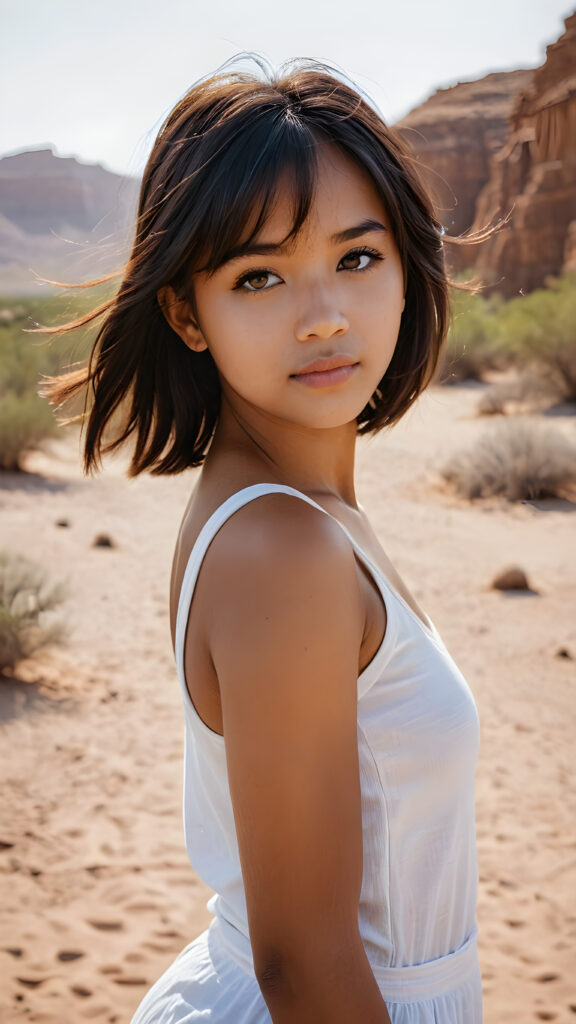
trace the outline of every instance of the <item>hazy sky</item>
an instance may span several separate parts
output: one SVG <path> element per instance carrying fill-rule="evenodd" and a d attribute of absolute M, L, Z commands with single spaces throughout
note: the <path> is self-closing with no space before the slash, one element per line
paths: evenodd
<path fill-rule="evenodd" d="M 0 66 L 0 154 L 52 144 L 60 156 L 72 155 L 123 172 L 140 173 L 155 131 L 168 111 L 193 82 L 241 50 L 257 51 L 277 65 L 290 57 L 313 57 L 340 67 L 374 98 L 389 123 L 400 118 L 438 87 L 475 79 L 491 71 L 537 66 L 545 60 L 545 47 L 563 33 L 563 21 L 574 9 L 574 1 L 556 0 L 289 0 L 63 0 L 0 0 L 2 55 Z"/>

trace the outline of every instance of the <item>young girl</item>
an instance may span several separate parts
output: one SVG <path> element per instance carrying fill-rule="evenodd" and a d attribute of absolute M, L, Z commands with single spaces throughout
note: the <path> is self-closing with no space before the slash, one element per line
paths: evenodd
<path fill-rule="evenodd" d="M 448 324 L 448 285 L 439 223 L 408 149 L 357 91 L 324 65 L 303 61 L 264 76 L 225 70 L 195 85 L 170 113 L 158 136 L 143 176 L 134 248 L 117 295 L 91 316 L 106 314 L 87 368 L 51 381 L 47 391 L 54 404 L 91 392 L 84 451 L 87 472 L 99 466 L 101 453 L 135 440 L 130 472 L 174 473 L 202 465 L 177 538 L 171 584 L 171 624 L 186 725 L 184 813 L 187 850 L 195 870 L 216 893 L 207 904 L 215 916 L 209 928 L 188 945 L 144 997 L 132 1024 L 387 1024 L 480 1024 L 481 988 L 476 939 L 477 874 L 474 801 L 479 722 L 473 696 L 431 621 L 416 603 L 385 554 L 354 491 L 355 438 L 397 423 L 432 378 Z"/>

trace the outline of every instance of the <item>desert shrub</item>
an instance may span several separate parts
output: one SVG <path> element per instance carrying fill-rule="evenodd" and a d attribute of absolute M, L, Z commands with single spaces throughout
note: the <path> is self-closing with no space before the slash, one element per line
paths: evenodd
<path fill-rule="evenodd" d="M 464 380 L 482 380 L 486 371 L 502 365 L 501 353 L 495 341 L 497 313 L 502 301 L 498 296 L 486 298 L 480 294 L 467 293 L 453 289 L 451 303 L 451 321 L 445 345 L 436 375 L 436 383 L 449 384 Z"/>
<path fill-rule="evenodd" d="M 72 335 L 56 337 L 27 333 L 31 329 L 39 325 L 51 326 L 75 318 L 102 301 L 110 292 L 109 286 L 107 290 L 100 288 L 70 295 L 49 295 L 37 298 L 23 297 L 16 299 L 0 298 L 0 393 L 11 391 L 18 395 L 36 389 L 41 374 L 57 374 L 71 362 L 86 359 L 95 328 L 76 332 Z"/>
<path fill-rule="evenodd" d="M 510 379 L 499 381 L 491 385 L 480 398 L 477 404 L 477 411 L 479 415 L 486 415 L 505 414 L 511 411 L 533 411 L 548 407 L 557 395 L 556 389 L 544 378 L 533 370 L 521 370 Z"/>
<path fill-rule="evenodd" d="M 53 324 L 80 315 L 102 298 L 101 290 L 96 294 L 81 293 L 72 298 L 63 295 L 38 298 L 0 299 L 0 470 L 16 470 L 20 468 L 21 458 L 28 450 L 36 447 L 56 430 L 56 419 L 48 402 L 36 394 L 42 375 L 56 375 L 70 362 L 85 359 L 94 330 L 81 332 L 71 337 L 48 338 L 25 332 L 39 324 Z"/>
<path fill-rule="evenodd" d="M 549 393 L 551 401 L 560 400 L 576 402 L 576 271 L 555 279 L 550 277 L 546 287 L 506 301 L 498 295 L 487 296 L 453 290 L 451 324 L 436 376 L 436 382 L 446 384 L 468 379 L 483 380 L 488 370 L 517 367 L 522 370 L 530 369 L 538 374 Z M 495 411 L 498 395 L 486 398 L 487 411 Z"/>
<path fill-rule="evenodd" d="M 441 475 L 454 486 L 459 493 L 469 499 L 500 495 L 512 501 L 548 497 L 565 497 L 576 485 L 576 446 L 558 430 L 539 422 L 522 418 L 503 421 L 482 436 L 472 450 L 456 454 L 441 470 Z"/>
<path fill-rule="evenodd" d="M 6 551 L 0 551 L 0 672 L 13 671 L 20 662 L 44 648 L 65 641 L 66 631 L 63 622 L 54 618 L 52 614 L 65 598 L 65 590 L 62 584 L 49 585 L 44 571 L 24 558 Z"/>
<path fill-rule="evenodd" d="M 576 271 L 556 279 L 549 279 L 547 287 L 538 289 L 525 296 L 519 296 L 504 303 L 498 311 L 496 339 L 500 351 L 509 353 L 518 364 L 534 366 L 559 399 L 576 402 Z"/>
<path fill-rule="evenodd" d="M 57 429 L 56 421 L 51 409 L 36 393 L 30 392 L 18 395 L 14 392 L 9 392 L 0 396 L 0 470 L 9 471 L 18 471 L 21 467 L 21 459 L 26 452 L 38 446 Z"/>

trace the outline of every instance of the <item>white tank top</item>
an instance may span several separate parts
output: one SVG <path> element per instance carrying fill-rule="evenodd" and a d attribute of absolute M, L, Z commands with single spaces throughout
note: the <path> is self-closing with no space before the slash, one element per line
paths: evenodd
<path fill-rule="evenodd" d="M 357 730 L 362 802 L 363 876 L 359 908 L 359 929 L 372 970 L 422 964 L 472 945 L 476 935 L 477 868 L 474 789 L 480 725 L 473 695 L 430 620 L 425 625 L 344 527 L 339 524 L 377 585 L 386 608 L 387 622 L 383 643 L 358 679 Z M 316 502 L 289 486 L 264 483 L 244 488 L 230 497 L 212 514 L 197 537 L 183 577 L 175 633 L 175 653 L 185 715 L 185 753 L 183 807 L 186 848 L 194 871 L 216 892 L 207 902 L 232 958 L 254 974 L 245 897 L 227 771 L 224 738 L 207 726 L 197 714 L 184 681 L 184 643 L 192 596 L 205 552 L 218 530 L 235 511 L 261 495 L 280 492 L 298 497 L 328 515 Z"/>

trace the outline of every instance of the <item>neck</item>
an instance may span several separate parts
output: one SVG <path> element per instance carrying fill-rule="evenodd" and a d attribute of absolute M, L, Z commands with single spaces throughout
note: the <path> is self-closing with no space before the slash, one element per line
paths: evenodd
<path fill-rule="evenodd" d="M 280 420 L 252 407 L 245 409 L 231 404 L 223 394 L 221 413 L 206 461 L 207 472 L 231 458 L 235 467 L 240 466 L 262 475 L 263 479 L 293 487 L 310 495 L 332 497 L 357 510 L 357 504 L 354 486 L 354 468 L 356 433 L 356 421 L 332 428 L 314 429 Z"/>

